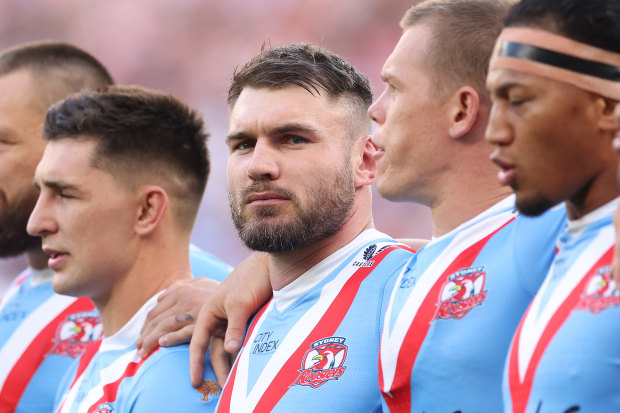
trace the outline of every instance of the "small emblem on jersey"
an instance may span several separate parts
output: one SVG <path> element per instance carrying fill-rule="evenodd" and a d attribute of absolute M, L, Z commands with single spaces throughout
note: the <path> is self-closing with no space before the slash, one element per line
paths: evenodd
<path fill-rule="evenodd" d="M 483 267 L 476 267 L 463 269 L 449 276 L 447 281 L 441 286 L 437 313 L 435 319 L 447 319 L 451 318 L 460 319 L 464 317 L 471 309 L 482 304 L 486 297 L 487 293 L 484 289 L 486 274 Z"/>
<path fill-rule="evenodd" d="M 388 245 L 384 246 L 377 250 L 377 244 L 372 244 L 366 248 L 363 252 L 362 256 L 363 260 L 355 260 L 351 265 L 354 267 L 369 267 L 373 266 L 375 262 L 372 258 L 373 258 L 381 252 L 388 247 Z"/>
<path fill-rule="evenodd" d="M 344 374 L 346 367 L 343 365 L 347 356 L 348 348 L 345 344 L 346 339 L 341 337 L 329 337 L 317 341 L 311 344 L 311 348 L 307 350 L 302 360 L 300 374 L 291 386 L 297 385 L 308 386 L 316 388 L 331 380 L 337 380 Z"/>
<path fill-rule="evenodd" d="M 605 266 L 598 269 L 592 274 L 587 282 L 583 293 L 575 309 L 587 311 L 597 314 L 608 308 L 620 305 L 620 293 L 616 288 L 616 283 L 610 276 L 611 266 Z"/>
<path fill-rule="evenodd" d="M 211 401 L 213 398 L 217 397 L 220 393 L 220 388 L 216 382 L 212 380 L 205 380 L 200 387 L 199 386 L 196 390 L 201 393 L 203 397 L 201 399 L 202 401 L 207 402 Z"/>
<path fill-rule="evenodd" d="M 95 413 L 112 413 L 116 411 L 110 403 L 104 403 L 97 406 L 97 411 L 96 409 Z"/>
<path fill-rule="evenodd" d="M 54 346 L 49 353 L 51 355 L 60 355 L 75 358 L 79 357 L 91 344 L 102 339 L 103 333 L 101 322 L 98 314 L 94 312 L 83 312 L 70 315 L 60 323 L 57 329 Z"/>

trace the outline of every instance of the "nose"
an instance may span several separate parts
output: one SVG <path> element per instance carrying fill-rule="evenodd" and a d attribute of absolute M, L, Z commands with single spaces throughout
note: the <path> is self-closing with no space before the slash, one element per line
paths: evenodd
<path fill-rule="evenodd" d="M 51 210 L 48 206 L 44 196 L 40 194 L 36 204 L 29 218 L 27 225 L 27 232 L 33 236 L 44 236 L 48 234 L 56 232 L 58 229 L 57 223 L 51 214 Z"/>
<path fill-rule="evenodd" d="M 384 91 L 377 99 L 368 109 L 368 115 L 372 120 L 378 124 L 383 124 L 385 121 L 385 111 L 383 107 L 384 98 L 386 93 L 384 89 Z"/>
<path fill-rule="evenodd" d="M 512 142 L 513 136 L 512 129 L 508 120 L 507 115 L 501 104 L 494 103 L 491 108 L 490 114 L 485 133 L 485 138 L 488 143 L 499 146 L 508 145 Z"/>
<path fill-rule="evenodd" d="M 258 139 L 253 149 L 251 158 L 247 173 L 252 180 L 276 180 L 279 176 L 278 152 L 273 143 L 264 139 Z"/>

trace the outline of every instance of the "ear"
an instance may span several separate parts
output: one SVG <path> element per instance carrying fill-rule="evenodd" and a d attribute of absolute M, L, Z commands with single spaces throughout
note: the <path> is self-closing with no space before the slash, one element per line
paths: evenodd
<path fill-rule="evenodd" d="M 138 199 L 138 208 L 137 219 L 135 225 L 136 232 L 140 235 L 146 235 L 151 233 L 156 229 L 163 218 L 169 204 L 169 199 L 165 191 L 159 186 L 152 185 L 141 188 Z"/>
<path fill-rule="evenodd" d="M 353 161 L 354 171 L 354 183 L 356 188 L 374 183 L 376 174 L 376 165 L 373 159 L 373 155 L 377 150 L 376 146 L 372 143 L 370 136 L 365 136 L 356 142 L 353 149 L 354 157 Z"/>
<path fill-rule="evenodd" d="M 477 118 L 480 105 L 480 98 L 476 90 L 469 86 L 463 86 L 453 95 L 450 113 L 450 123 L 449 134 L 452 139 L 459 139 L 468 133 L 473 127 Z"/>
<path fill-rule="evenodd" d="M 619 131 L 620 127 L 620 103 L 614 100 L 600 96 L 597 98 L 599 99 L 601 108 L 599 122 L 599 127 L 602 131 L 611 133 L 615 135 Z"/>

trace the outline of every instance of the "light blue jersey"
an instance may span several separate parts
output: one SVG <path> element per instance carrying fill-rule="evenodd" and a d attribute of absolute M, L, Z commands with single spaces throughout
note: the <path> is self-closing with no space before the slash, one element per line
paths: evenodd
<path fill-rule="evenodd" d="M 349 244 L 328 257 L 281 290 L 274 292 L 274 298 L 257 314 L 249 328 L 244 345 L 222 394 L 218 408 L 219 412 L 311 412 L 364 412 L 381 411 L 381 398 L 377 383 L 377 358 L 382 320 L 391 289 L 397 276 L 404 270 L 414 254 L 410 249 L 396 244 L 392 239 L 375 230 L 366 230 Z"/>
<path fill-rule="evenodd" d="M 384 409 L 395 412 L 501 412 L 503 407 L 501 385 L 504 363 L 511 339 L 521 317 L 546 274 L 554 254 L 555 241 L 566 220 L 563 207 L 536 218 L 518 216 L 511 196 L 447 234 L 434 240 L 418 252 L 409 271 L 403 274 L 397 281 L 387 312 L 381 341 L 379 382 L 383 395 Z"/>
<path fill-rule="evenodd" d="M 189 351 L 188 344 L 169 348 L 158 348 L 145 359 L 140 358 L 135 344 L 147 314 L 156 304 L 157 296 L 150 299 L 114 336 L 104 338 L 92 351 L 87 351 L 65 380 L 57 408 L 58 412 L 64 413 L 161 412 L 205 412 L 214 411 L 219 392 L 215 377 L 207 359 L 205 366 L 205 392 L 198 391 L 191 386 L 189 375 Z"/>
<path fill-rule="evenodd" d="M 0 302 L 0 412 L 35 413 L 52 411 L 58 384 L 76 359 L 93 343 L 101 339 L 102 333 L 99 316 L 91 300 L 85 297 L 77 298 L 55 294 L 51 285 L 52 271 L 48 269 L 42 272 L 27 269 L 15 279 L 3 296 Z M 197 276 L 204 276 L 222 281 L 232 269 L 220 260 L 194 246 L 190 246 L 190 260 L 193 273 Z"/>
<path fill-rule="evenodd" d="M 566 231 L 560 238 L 559 249 L 545 281 L 521 322 L 512 343 L 504 377 L 505 413 L 540 412 L 620 412 L 620 393 L 617 386 L 620 381 L 620 335 L 617 330 L 620 323 L 620 294 L 609 274 L 614 255 L 615 233 L 612 222 L 612 216 L 618 205 L 617 199 L 575 221 L 571 221 Z"/>

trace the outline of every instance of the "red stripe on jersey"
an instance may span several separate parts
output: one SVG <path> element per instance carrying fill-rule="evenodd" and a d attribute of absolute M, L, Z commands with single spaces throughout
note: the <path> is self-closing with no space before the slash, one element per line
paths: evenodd
<path fill-rule="evenodd" d="M 223 411 L 225 412 L 230 411 L 230 406 L 232 390 L 233 385 L 236 375 L 238 362 L 240 357 L 238 356 L 232 370 L 230 374 L 227 382 L 232 384 L 224 387 L 221 394 L 218 406 L 218 411 Z M 249 327 L 244 340 L 243 347 L 245 349 L 256 325 L 271 302 L 273 298 L 272 298 L 259 310 Z"/>
<path fill-rule="evenodd" d="M 90 362 L 95 355 L 98 351 L 103 340 L 98 340 L 88 347 L 82 355 L 79 360 L 78 365 L 74 379 L 69 387 L 69 389 L 73 388 L 75 384 L 84 371 L 88 366 Z M 61 411 L 65 403 L 66 399 L 63 399 L 57 411 L 57 413 Z"/>
<path fill-rule="evenodd" d="M 454 259 L 431 288 L 420 306 L 403 340 L 398 356 L 394 378 L 389 394 L 383 393 L 384 383 L 382 371 L 381 357 L 379 357 L 379 383 L 382 394 L 390 411 L 395 412 L 411 411 L 411 386 L 410 381 L 413 367 L 426 336 L 437 311 L 437 300 L 446 277 L 464 268 L 470 267 L 488 241 L 497 233 L 515 220 L 514 216 L 499 228 L 466 249 Z"/>
<path fill-rule="evenodd" d="M 87 413 L 91 413 L 96 411 L 99 405 L 116 401 L 118 390 L 121 384 L 126 378 L 133 377 L 137 372 L 141 365 L 160 349 L 158 345 L 146 358 L 142 359 L 138 362 L 132 362 L 128 363 L 121 377 L 114 382 L 108 383 L 103 386 L 103 395 L 92 405 L 88 408 Z"/>
<path fill-rule="evenodd" d="M 305 353 L 312 343 L 322 338 L 332 336 L 339 326 L 349 310 L 362 282 L 380 263 L 390 251 L 399 247 L 389 247 L 373 258 L 375 262 L 372 267 L 361 268 L 354 273 L 345 284 L 314 328 L 282 367 L 265 393 L 256 405 L 255 412 L 270 412 L 284 395 L 298 376 L 300 363 Z"/>
<path fill-rule="evenodd" d="M 614 247 L 610 247 L 601 257 L 585 274 L 585 275 L 554 313 L 539 339 L 537 343 L 526 371 L 523 382 L 520 381 L 519 374 L 518 345 L 523 324 L 529 311 L 525 314 L 520 323 L 516 334 L 511 345 L 509 353 L 508 379 L 513 413 L 524 413 L 528 403 L 535 374 L 541 359 L 554 336 L 567 319 L 577 304 L 590 278 L 587 276 L 600 267 L 604 265 L 609 265 L 612 263 L 614 254 Z"/>
<path fill-rule="evenodd" d="M 66 308 L 41 330 L 31 343 L 24 351 L 7 376 L 3 387 L 0 393 L 0 411 L 13 411 L 16 407 L 29 383 L 43 361 L 54 345 L 56 332 L 60 323 L 66 319 L 69 315 L 80 312 L 93 311 L 94 306 L 91 300 L 87 298 L 79 298 Z"/>

